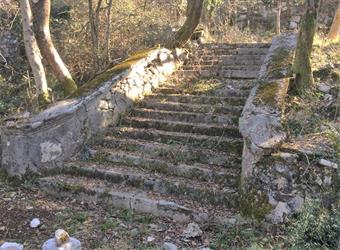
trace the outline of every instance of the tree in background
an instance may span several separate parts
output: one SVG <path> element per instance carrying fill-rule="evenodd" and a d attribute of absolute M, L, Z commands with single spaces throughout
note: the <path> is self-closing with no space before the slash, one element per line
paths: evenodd
<path fill-rule="evenodd" d="M 182 47 L 188 42 L 199 23 L 200 21 L 201 16 L 203 7 L 203 1 L 205 0 L 188 0 L 187 3 L 187 17 L 185 22 L 181 28 L 175 35 L 175 36 L 170 42 L 168 46 L 168 47 L 173 48 L 178 47 Z"/>
<path fill-rule="evenodd" d="M 281 18 L 282 4 L 281 0 L 277 0 L 276 18 L 275 29 L 276 34 L 280 34 L 281 32 Z"/>
<path fill-rule="evenodd" d="M 40 106 L 44 106 L 51 102 L 48 90 L 45 71 L 41 60 L 41 56 L 37 41 L 34 35 L 33 28 L 33 22 L 32 11 L 29 0 L 19 0 L 22 18 L 23 30 L 24 41 L 26 53 L 28 59 L 33 73 L 37 91 L 38 97 L 38 101 Z"/>
<path fill-rule="evenodd" d="M 331 40 L 336 40 L 337 36 L 338 37 L 340 29 L 340 3 L 339 1 L 338 7 L 335 14 L 331 28 L 328 35 L 328 39 Z"/>
<path fill-rule="evenodd" d="M 43 56 L 47 61 L 51 68 L 54 74 L 63 87 L 65 96 L 69 96 L 70 95 L 77 90 L 77 86 L 70 73 L 53 44 L 51 36 L 49 24 L 50 20 L 51 0 L 35 0 L 32 7 L 33 13 L 34 25 L 34 29 L 37 41 L 41 52 Z"/>
<path fill-rule="evenodd" d="M 301 23 L 300 28 L 298 35 L 297 46 L 293 66 L 293 70 L 295 74 L 295 80 L 294 85 L 292 89 L 296 92 L 301 94 L 309 90 L 314 84 L 314 82 L 311 65 L 311 55 L 314 38 L 315 32 L 316 30 L 317 16 L 319 4 L 319 0 L 306 0 L 305 4 L 306 12 L 303 18 Z"/>

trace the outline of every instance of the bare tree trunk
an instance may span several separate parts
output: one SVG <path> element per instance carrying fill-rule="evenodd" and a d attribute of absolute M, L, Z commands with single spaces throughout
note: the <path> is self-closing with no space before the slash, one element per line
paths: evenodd
<path fill-rule="evenodd" d="M 340 29 L 340 4 L 339 2 L 333 21 L 330 31 L 328 35 L 328 39 L 331 40 L 336 40 L 337 36 L 338 37 Z"/>
<path fill-rule="evenodd" d="M 318 7 L 319 0 L 306 0 L 306 12 L 302 20 L 298 36 L 297 46 L 296 50 L 294 63 L 293 66 L 293 70 L 296 75 L 294 84 L 293 89 L 298 93 L 303 93 L 309 90 L 314 84 L 314 82 L 311 65 L 311 60 L 310 60 L 316 27 Z"/>
<path fill-rule="evenodd" d="M 187 17 L 185 22 L 181 28 L 176 34 L 174 39 L 168 44 L 168 47 L 173 48 L 178 47 L 182 47 L 188 42 L 199 23 L 201 17 L 203 5 L 203 0 L 188 0 L 187 3 Z"/>
<path fill-rule="evenodd" d="M 106 31 L 105 48 L 105 52 L 106 62 L 109 62 L 110 58 L 109 48 L 110 44 L 110 38 L 111 20 L 111 12 L 113 1 L 114 0 L 109 0 L 107 8 L 107 22 Z"/>
<path fill-rule="evenodd" d="M 38 95 L 38 99 L 39 105 L 44 106 L 51 102 L 49 94 L 48 89 L 45 72 L 41 59 L 41 56 L 37 41 L 34 35 L 33 28 L 33 21 L 32 12 L 29 0 L 20 0 L 20 7 L 22 18 L 23 28 L 23 32 L 26 54 L 28 59 L 34 76 L 37 91 Z"/>
<path fill-rule="evenodd" d="M 97 4 L 96 10 L 94 12 L 93 0 L 88 0 L 89 16 L 89 20 L 91 31 L 92 49 L 93 57 L 95 61 L 95 66 L 97 70 L 99 66 L 99 30 L 98 32 L 99 26 L 99 13 L 102 1 L 103 0 L 99 0 Z"/>
<path fill-rule="evenodd" d="M 63 85 L 65 95 L 68 96 L 77 90 L 77 86 L 72 78 L 72 77 L 53 44 L 51 37 L 49 25 L 51 4 L 50 0 L 37 0 L 39 1 L 34 1 L 33 8 L 34 25 L 35 31 L 36 36 L 39 47 L 44 58 L 46 59 L 58 81 Z"/>
<path fill-rule="evenodd" d="M 280 34 L 281 32 L 281 15 L 282 5 L 281 0 L 277 0 L 277 6 L 276 15 L 276 19 L 275 30 L 276 34 Z"/>

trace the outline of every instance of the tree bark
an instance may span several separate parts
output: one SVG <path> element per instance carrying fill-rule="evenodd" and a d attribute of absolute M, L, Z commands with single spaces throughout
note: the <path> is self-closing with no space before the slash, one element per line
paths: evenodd
<path fill-rule="evenodd" d="M 35 33 L 39 47 L 43 56 L 47 61 L 51 68 L 54 74 L 60 83 L 62 83 L 65 95 L 68 96 L 77 90 L 77 86 L 74 81 L 70 73 L 65 65 L 62 60 L 59 54 L 54 46 L 51 36 L 49 24 L 50 18 L 50 14 L 51 4 L 50 0 L 36 0 L 33 4 L 33 12 Z"/>
<path fill-rule="evenodd" d="M 34 35 L 33 28 L 33 20 L 32 11 L 29 0 L 19 0 L 22 18 L 23 28 L 23 34 L 26 53 L 28 59 L 34 76 L 38 97 L 38 101 L 40 106 L 44 106 L 51 102 L 49 94 L 48 89 L 45 71 L 42 63 L 41 56 L 37 41 Z"/>
<path fill-rule="evenodd" d="M 295 56 L 293 67 L 293 70 L 296 76 L 295 79 L 293 89 L 296 93 L 302 94 L 309 90 L 314 84 L 314 82 L 311 65 L 311 60 L 310 60 L 316 27 L 318 7 L 319 0 L 306 0 L 306 12 L 302 20 L 298 36 L 297 46 Z"/>
<path fill-rule="evenodd" d="M 328 35 L 328 39 L 331 40 L 336 40 L 339 35 L 340 27 L 340 4 L 339 2 L 333 21 L 331 28 Z"/>
<path fill-rule="evenodd" d="M 188 0 L 187 3 L 187 17 L 185 22 L 181 28 L 175 35 L 174 39 L 169 43 L 167 47 L 171 48 L 182 47 L 188 42 L 199 23 L 201 17 L 203 5 L 203 0 Z"/>
<path fill-rule="evenodd" d="M 94 9 L 93 0 L 88 0 L 89 20 L 91 32 L 92 48 L 93 58 L 94 58 L 96 70 L 98 69 L 99 65 L 100 56 L 99 55 L 99 30 L 98 32 L 99 26 L 99 13 L 102 2 L 102 0 L 98 0 L 98 2 L 95 11 Z"/>
<path fill-rule="evenodd" d="M 109 0 L 107 8 L 107 17 L 106 32 L 105 47 L 105 51 L 106 63 L 108 63 L 110 59 L 109 47 L 110 45 L 110 39 L 111 21 L 111 12 L 113 1 L 114 0 Z M 145 2 L 146 4 L 146 1 Z"/>
<path fill-rule="evenodd" d="M 281 15 L 282 5 L 281 0 L 277 0 L 277 6 L 276 15 L 276 19 L 275 30 L 276 34 L 280 34 L 281 32 Z"/>

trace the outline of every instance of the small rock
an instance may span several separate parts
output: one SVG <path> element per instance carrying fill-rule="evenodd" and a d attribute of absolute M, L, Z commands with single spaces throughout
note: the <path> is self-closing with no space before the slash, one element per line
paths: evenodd
<path fill-rule="evenodd" d="M 36 228 L 40 226 L 41 224 L 40 220 L 38 218 L 34 218 L 30 223 L 30 227 L 32 228 Z"/>
<path fill-rule="evenodd" d="M 270 214 L 266 216 L 266 219 L 270 221 L 275 224 L 281 223 L 284 221 L 284 217 L 285 213 L 287 215 L 291 213 L 291 211 L 287 203 L 283 202 L 278 202 L 277 206 L 275 208 Z"/>
<path fill-rule="evenodd" d="M 25 247 L 21 244 L 16 243 L 12 242 L 7 242 L 3 243 L 0 247 L 0 250 L 23 250 L 24 248 Z"/>
<path fill-rule="evenodd" d="M 294 30 L 296 30 L 298 28 L 298 24 L 296 22 L 292 21 L 289 23 L 289 29 Z"/>
<path fill-rule="evenodd" d="M 321 178 L 319 177 L 321 176 L 317 176 L 317 179 L 314 181 L 320 186 L 322 186 L 323 183 Z"/>
<path fill-rule="evenodd" d="M 148 236 L 147 238 L 147 242 L 151 242 L 155 241 L 155 237 L 151 236 Z"/>
<path fill-rule="evenodd" d="M 332 183 L 332 177 L 330 176 L 325 176 L 323 182 L 326 186 L 330 186 Z"/>
<path fill-rule="evenodd" d="M 330 93 L 328 92 L 332 89 L 331 88 L 330 86 L 323 83 L 319 83 L 318 86 L 318 90 L 324 93 Z"/>
<path fill-rule="evenodd" d="M 131 230 L 130 233 L 132 237 L 137 237 L 139 234 L 139 230 L 136 228 L 135 228 Z"/>
<path fill-rule="evenodd" d="M 337 169 L 338 169 L 338 164 L 335 163 L 324 159 L 320 159 L 318 163 L 323 166 L 332 168 Z"/>
<path fill-rule="evenodd" d="M 293 212 L 300 212 L 302 208 L 304 203 L 304 199 L 302 197 L 298 196 L 295 197 L 288 202 L 288 204 L 290 208 L 292 211 Z"/>
<path fill-rule="evenodd" d="M 329 94 L 325 94 L 324 97 L 324 101 L 332 101 L 333 100 L 333 96 Z"/>
<path fill-rule="evenodd" d="M 177 246 L 172 243 L 168 242 L 165 242 L 162 247 L 163 250 L 177 250 L 178 249 Z"/>
<path fill-rule="evenodd" d="M 193 238 L 200 237 L 203 233 L 198 224 L 194 223 L 190 223 L 184 231 L 182 235 L 184 237 L 188 239 L 189 238 Z"/>

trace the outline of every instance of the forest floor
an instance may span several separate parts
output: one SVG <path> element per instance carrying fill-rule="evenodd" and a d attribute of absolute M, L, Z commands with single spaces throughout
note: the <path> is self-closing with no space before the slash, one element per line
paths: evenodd
<path fill-rule="evenodd" d="M 235 221 L 234 225 L 224 227 L 211 224 L 201 225 L 202 236 L 188 239 L 182 236 L 188 224 L 180 223 L 170 220 L 157 218 L 147 215 L 136 214 L 129 210 L 120 210 L 106 207 L 101 204 L 95 204 L 91 202 L 80 202 L 68 199 L 53 199 L 43 194 L 33 181 L 26 181 L 20 185 L 9 181 L 3 176 L 0 180 L 0 209 L 1 213 L 0 228 L 0 245 L 2 241 L 23 243 L 26 249 L 41 249 L 42 244 L 54 235 L 55 230 L 61 228 L 69 232 L 71 236 L 80 240 L 84 249 L 117 249 L 121 250 L 128 249 L 162 249 L 163 242 L 170 242 L 174 244 L 180 249 L 244 249 L 249 247 L 253 249 L 261 249 L 260 246 L 271 249 L 274 245 L 281 248 L 284 244 L 283 228 L 252 222 L 246 222 L 240 218 Z M 30 222 L 34 218 L 38 218 L 42 224 L 37 228 L 30 228 Z"/>

